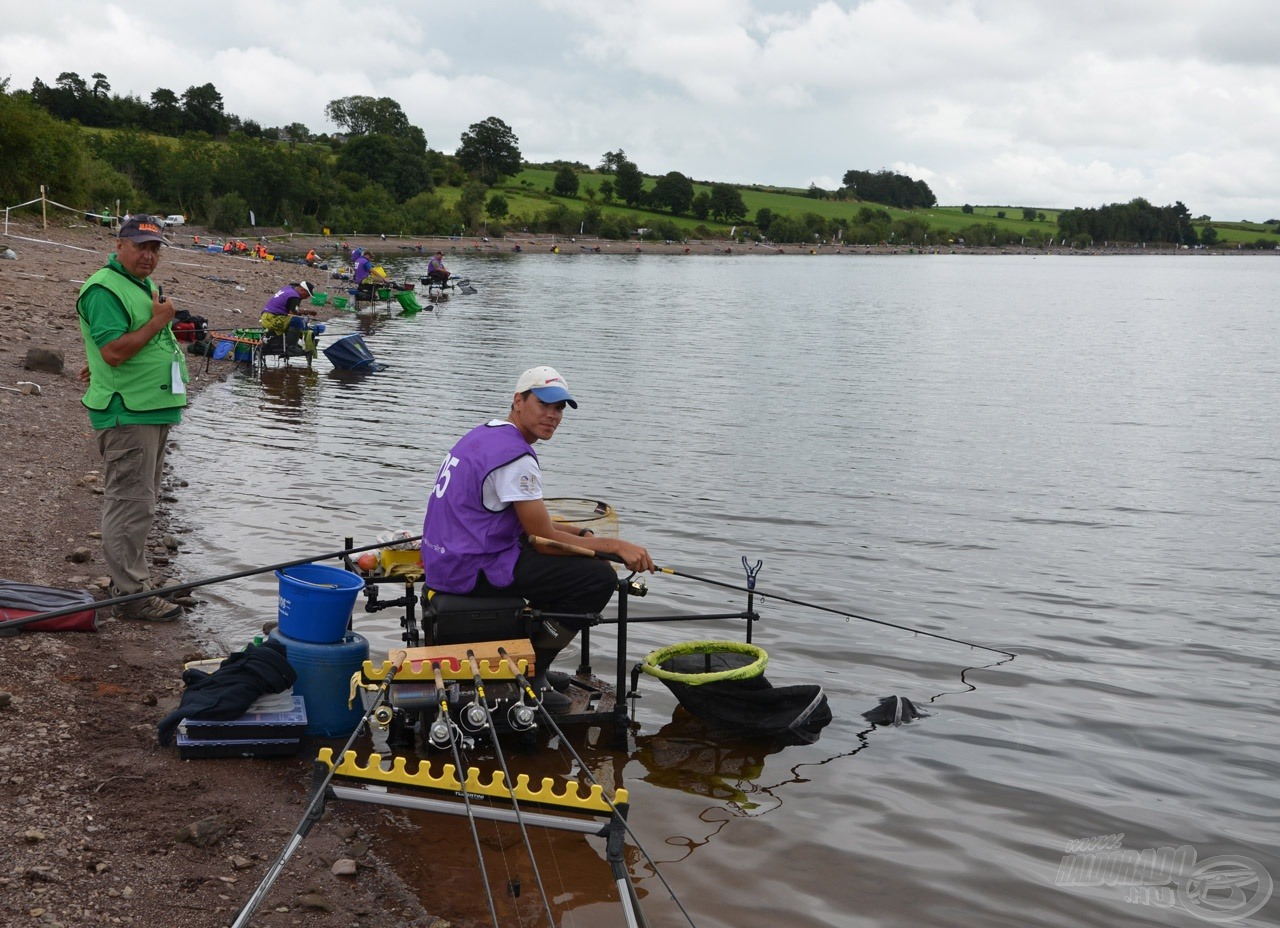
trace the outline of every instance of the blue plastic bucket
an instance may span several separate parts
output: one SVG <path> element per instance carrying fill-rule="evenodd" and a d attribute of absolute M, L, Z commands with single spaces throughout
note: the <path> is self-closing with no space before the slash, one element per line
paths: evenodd
<path fill-rule="evenodd" d="M 347 737 L 354 731 L 364 714 L 362 701 L 358 696 L 349 709 L 347 703 L 352 675 L 361 668 L 369 653 L 369 645 L 365 638 L 355 633 L 349 633 L 339 641 L 321 644 L 300 640 L 281 633 L 279 627 L 270 633 L 270 638 L 285 647 L 287 660 L 297 673 L 294 692 L 304 698 L 307 715 L 305 734 L 326 737 Z"/>
<path fill-rule="evenodd" d="M 364 587 L 364 579 L 353 572 L 330 566 L 306 564 L 275 571 L 278 582 L 278 626 L 283 634 L 295 639 L 317 643 L 339 642 L 346 633 L 357 596 Z"/>

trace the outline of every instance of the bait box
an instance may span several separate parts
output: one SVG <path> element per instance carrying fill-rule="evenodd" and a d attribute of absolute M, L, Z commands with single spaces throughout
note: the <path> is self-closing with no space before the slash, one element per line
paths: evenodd
<path fill-rule="evenodd" d="M 219 742 L 226 743 L 255 742 L 264 739 L 271 741 L 290 739 L 295 741 L 303 735 L 308 720 L 303 696 L 295 693 L 292 697 L 293 704 L 291 710 L 267 712 L 250 712 L 234 720 L 212 720 L 186 719 L 180 723 L 178 729 L 180 737 L 185 737 L 190 742 Z"/>
<path fill-rule="evenodd" d="M 217 740 L 193 740 L 179 729 L 176 739 L 180 759 L 221 758 L 243 757 L 248 758 L 277 757 L 291 757 L 298 753 L 301 739 L 291 738 Z"/>

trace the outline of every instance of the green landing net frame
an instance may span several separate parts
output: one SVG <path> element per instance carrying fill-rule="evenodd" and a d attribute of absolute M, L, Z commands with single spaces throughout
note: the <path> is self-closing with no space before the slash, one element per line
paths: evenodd
<path fill-rule="evenodd" d="M 619 537 L 618 516 L 615 510 L 607 503 L 595 500 L 572 498 L 547 498 L 545 502 L 553 521 L 567 525 L 569 531 L 577 533 L 587 529 L 597 536 Z"/>
<path fill-rule="evenodd" d="M 641 667 L 644 672 L 666 682 L 672 682 L 695 686 L 711 683 L 750 680 L 762 675 L 768 663 L 768 655 L 761 647 L 750 643 L 733 641 L 690 641 L 679 643 L 650 652 L 642 661 Z M 662 665 L 676 658 L 697 655 L 717 655 L 726 653 L 745 655 L 755 659 L 747 663 L 722 670 L 697 672 L 666 670 Z M 690 661 L 679 662 L 684 666 L 689 666 Z"/>

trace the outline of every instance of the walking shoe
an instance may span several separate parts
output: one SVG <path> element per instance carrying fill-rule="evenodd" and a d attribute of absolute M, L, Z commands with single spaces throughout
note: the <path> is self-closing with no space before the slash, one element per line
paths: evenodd
<path fill-rule="evenodd" d="M 174 604 L 156 596 L 149 596 L 142 599 L 120 605 L 118 609 L 119 616 L 124 619 L 163 623 L 172 622 L 182 617 L 183 609 L 181 605 Z"/>
<path fill-rule="evenodd" d="M 545 676 L 546 682 L 554 691 L 562 693 L 566 691 L 570 686 L 572 682 L 572 677 L 568 674 L 551 670 L 548 670 Z"/>

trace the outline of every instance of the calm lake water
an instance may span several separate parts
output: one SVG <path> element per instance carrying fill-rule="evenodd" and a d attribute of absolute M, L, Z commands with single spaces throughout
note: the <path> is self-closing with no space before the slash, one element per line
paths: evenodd
<path fill-rule="evenodd" d="M 633 828 L 698 928 L 1198 925 L 1238 914 L 1239 925 L 1280 924 L 1280 897 L 1251 912 L 1279 873 L 1280 801 L 1277 504 L 1280 500 L 1280 313 L 1280 260 L 1263 257 L 686 257 L 524 254 L 450 259 L 479 290 L 412 317 L 335 319 L 322 342 L 358 330 L 387 371 L 359 378 L 334 374 L 328 365 L 237 376 L 201 395 L 178 434 L 175 469 L 205 490 L 182 495 L 180 517 L 190 525 L 187 580 L 338 550 L 395 528 L 416 532 L 439 459 L 463 430 L 506 410 L 516 375 L 536 363 L 557 367 L 581 404 L 541 450 L 548 496 L 604 499 L 618 510 L 623 536 L 645 544 L 662 566 L 742 584 L 741 557 L 763 561 L 759 590 L 1014 652 L 1014 659 L 765 597 L 754 639 L 768 650 L 773 684 L 821 683 L 836 718 L 815 744 L 781 749 L 714 740 L 672 718 L 676 700 L 653 678 L 642 680 L 634 751 L 587 750 L 598 777 L 631 790 Z M 466 824 L 401 814 L 392 828 L 411 850 L 403 862 L 432 912 L 489 925 Z M 566 928 L 622 924 L 599 844 L 561 834 L 537 839 L 542 877 Z M 271 575 L 205 588 L 199 620 L 229 646 L 239 646 L 275 614 L 276 584 Z M 745 598 L 683 577 L 655 576 L 635 612 L 740 609 Z M 740 638 L 737 624 L 633 627 L 630 657 L 688 638 Z M 516 845 L 487 863 L 501 903 L 510 867 L 523 875 L 522 925 L 546 924 L 530 872 Z M 1178 867 L 1142 885 L 1097 865 L 1124 850 L 1163 860 L 1181 847 Z M 654 926 L 689 924 L 638 855 L 632 867 Z M 931 716 L 898 728 L 872 728 L 860 715 L 889 693 L 908 697 Z M 395 611 L 366 615 L 357 606 L 356 627 L 381 654 L 399 643 Z M 426 265 L 385 262 L 389 270 L 414 280 Z M 549 775 L 568 772 L 564 757 L 539 758 Z M 596 630 L 593 649 L 604 651 L 612 635 Z"/>

